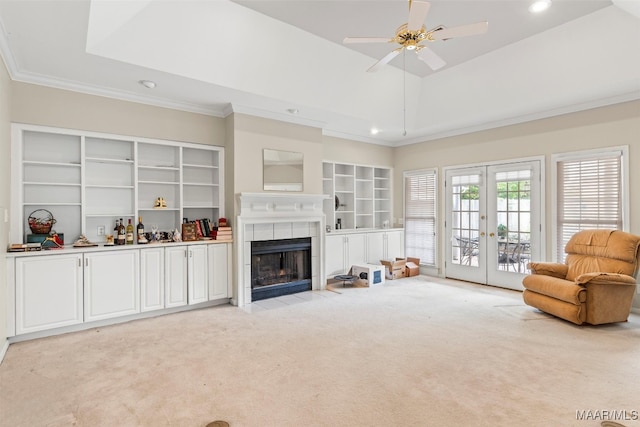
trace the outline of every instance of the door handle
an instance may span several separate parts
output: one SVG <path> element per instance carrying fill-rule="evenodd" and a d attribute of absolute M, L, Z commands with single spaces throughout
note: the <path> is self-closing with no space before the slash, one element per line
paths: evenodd
<path fill-rule="evenodd" d="M 494 237 L 495 235 L 496 234 L 492 232 L 488 235 L 491 237 Z"/>
<path fill-rule="evenodd" d="M 485 232 L 480 232 L 480 236 L 483 237 L 485 236 Z"/>

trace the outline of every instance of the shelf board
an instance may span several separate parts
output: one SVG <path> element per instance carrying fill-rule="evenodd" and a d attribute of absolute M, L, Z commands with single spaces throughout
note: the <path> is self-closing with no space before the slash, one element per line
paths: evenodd
<path fill-rule="evenodd" d="M 140 208 L 137 210 L 142 211 L 173 211 L 171 212 L 179 211 L 179 208 Z"/>
<path fill-rule="evenodd" d="M 137 216 L 133 213 L 121 213 L 117 212 L 107 213 L 103 212 L 101 213 L 87 213 L 86 212 L 85 217 L 91 217 L 95 218 L 104 217 L 133 217 Z"/>
<path fill-rule="evenodd" d="M 184 204 L 183 209 L 217 209 L 220 207 L 217 205 L 185 205 Z"/>
<path fill-rule="evenodd" d="M 163 181 L 143 181 L 139 180 L 138 183 L 139 184 L 151 184 L 170 185 L 179 185 L 179 182 Z"/>
<path fill-rule="evenodd" d="M 184 186 L 192 186 L 209 187 L 218 187 L 219 185 L 220 184 L 204 183 L 194 183 L 188 182 L 190 183 L 183 183 Z"/>
<path fill-rule="evenodd" d="M 45 182 L 23 182 L 24 185 L 28 185 L 49 186 L 58 186 L 75 187 L 79 187 L 82 185 L 79 183 L 65 183 Z"/>
<path fill-rule="evenodd" d="M 135 162 L 131 159 L 121 159 L 109 158 L 89 157 L 85 157 L 85 161 L 88 162 L 102 163 L 117 164 L 132 164 Z"/>
<path fill-rule="evenodd" d="M 36 161 L 32 161 L 24 160 L 26 161 L 22 161 L 23 165 L 38 165 L 49 166 L 70 167 L 79 167 L 82 165 L 79 163 L 70 163 L 56 162 Z"/>
<path fill-rule="evenodd" d="M 215 169 L 219 168 L 219 166 L 209 165 L 191 164 L 189 164 L 183 163 L 183 167 L 197 168 L 206 169 Z"/>
<path fill-rule="evenodd" d="M 58 202 L 53 203 L 44 202 L 46 203 L 39 202 L 41 203 L 35 202 L 24 202 L 23 205 L 26 206 L 79 206 L 83 205 L 79 202 L 69 203 Z"/>
<path fill-rule="evenodd" d="M 134 189 L 133 185 L 126 186 L 122 185 L 123 186 L 115 185 L 96 185 L 92 184 L 90 185 L 85 185 L 85 188 L 90 189 L 88 188 L 103 189 Z"/>
<path fill-rule="evenodd" d="M 359 217 L 362 216 L 373 216 L 373 214 L 369 213 L 360 213 L 358 214 L 355 215 Z"/>
<path fill-rule="evenodd" d="M 178 167 L 172 166 L 152 165 L 144 165 L 138 164 L 138 168 L 140 169 L 159 170 L 174 171 L 178 171 L 179 169 Z"/>

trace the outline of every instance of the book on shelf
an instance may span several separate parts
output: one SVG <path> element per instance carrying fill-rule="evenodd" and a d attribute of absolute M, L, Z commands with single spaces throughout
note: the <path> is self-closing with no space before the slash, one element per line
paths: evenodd
<path fill-rule="evenodd" d="M 38 251 L 42 250 L 42 244 L 40 243 L 24 243 L 22 244 L 10 244 L 8 248 L 8 252 L 23 252 Z"/>

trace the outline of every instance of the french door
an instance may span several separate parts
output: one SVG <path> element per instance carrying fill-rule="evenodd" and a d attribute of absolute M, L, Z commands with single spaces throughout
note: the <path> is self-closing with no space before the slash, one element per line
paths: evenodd
<path fill-rule="evenodd" d="M 540 259 L 541 243 L 541 191 L 540 160 L 525 161 L 447 170 L 445 174 L 446 198 L 446 256 L 445 277 L 521 290 L 522 277 L 530 272 L 527 268 L 528 261 Z"/>

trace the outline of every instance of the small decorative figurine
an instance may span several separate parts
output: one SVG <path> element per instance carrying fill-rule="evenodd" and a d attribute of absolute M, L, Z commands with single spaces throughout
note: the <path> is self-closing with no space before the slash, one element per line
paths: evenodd
<path fill-rule="evenodd" d="M 162 197 L 158 197 L 155 202 L 154 207 L 154 208 L 158 209 L 167 208 L 167 204 L 164 198 Z"/>

